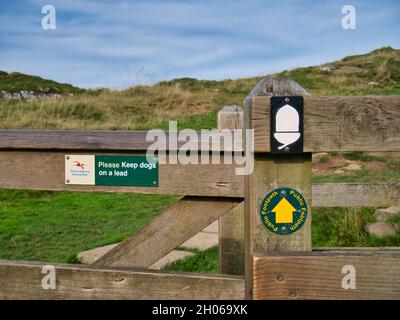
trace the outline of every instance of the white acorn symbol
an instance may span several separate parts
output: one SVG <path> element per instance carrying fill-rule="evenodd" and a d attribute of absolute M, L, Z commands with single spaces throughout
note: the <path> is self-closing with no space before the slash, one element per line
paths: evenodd
<path fill-rule="evenodd" d="M 274 133 L 275 139 L 283 145 L 278 147 L 278 150 L 280 150 L 291 144 L 295 142 L 300 138 L 299 125 L 299 115 L 295 108 L 287 104 L 278 110 L 276 117 L 276 133 Z"/>

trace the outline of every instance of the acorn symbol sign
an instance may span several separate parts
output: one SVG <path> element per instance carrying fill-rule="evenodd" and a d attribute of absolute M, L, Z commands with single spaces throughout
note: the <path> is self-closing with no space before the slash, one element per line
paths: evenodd
<path fill-rule="evenodd" d="M 299 128 L 299 114 L 296 109 L 291 106 L 286 104 L 277 111 L 276 116 L 276 130 L 274 134 L 275 139 L 283 145 L 278 147 L 278 151 L 282 149 L 297 141 L 301 136 Z"/>
<path fill-rule="evenodd" d="M 288 153 L 296 154 L 303 153 L 303 144 L 304 136 L 303 132 L 304 122 L 304 100 L 302 96 L 271 96 L 270 101 L 270 152 L 278 154 L 290 154 Z"/>

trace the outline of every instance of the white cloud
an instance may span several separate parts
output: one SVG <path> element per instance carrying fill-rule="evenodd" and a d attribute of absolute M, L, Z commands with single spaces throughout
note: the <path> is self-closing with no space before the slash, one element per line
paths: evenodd
<path fill-rule="evenodd" d="M 257 0 L 229 1 L 193 0 L 183 1 L 153 0 L 122 1 L 52 0 L 57 12 L 57 31 L 43 31 L 40 26 L 42 0 L 31 0 L 24 3 L 24 10 L 3 10 L 0 14 L 0 69 L 15 70 L 47 77 L 85 87 L 124 87 L 142 82 L 149 83 L 164 79 L 183 76 L 216 79 L 259 75 L 299 66 L 322 63 L 348 55 L 368 51 L 383 45 L 399 46 L 398 32 L 400 23 L 396 18 L 400 12 L 400 6 L 394 1 L 353 0 L 359 13 L 359 28 L 354 32 L 346 32 L 340 27 L 341 11 L 341 2 L 289 1 L 269 1 Z"/>

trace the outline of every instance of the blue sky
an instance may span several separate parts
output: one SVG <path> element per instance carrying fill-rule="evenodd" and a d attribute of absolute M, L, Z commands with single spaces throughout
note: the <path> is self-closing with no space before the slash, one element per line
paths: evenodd
<path fill-rule="evenodd" d="M 98 1 L 86 0 L 0 0 L 0 70 L 22 72 L 73 84 L 82 87 L 97 87 L 124 88 L 134 85 L 181 77 L 193 77 L 201 79 L 219 79 L 249 77 L 271 73 L 303 66 L 316 65 L 339 59 L 347 55 L 363 53 L 388 45 L 400 49 L 400 0 L 358 0 L 336 1 L 283 0 L 279 1 L 245 0 L 241 1 L 229 0 L 113 0 Z M 341 26 L 341 7 L 348 4 L 353 5 L 357 13 L 357 30 L 344 30 Z M 56 8 L 57 30 L 43 30 L 41 24 L 42 17 L 41 8 L 49 3 Z"/>

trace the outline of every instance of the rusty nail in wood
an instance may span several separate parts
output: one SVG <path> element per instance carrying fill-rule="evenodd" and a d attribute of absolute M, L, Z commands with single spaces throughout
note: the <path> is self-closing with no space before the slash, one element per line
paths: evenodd
<path fill-rule="evenodd" d="M 293 298 L 297 297 L 297 293 L 296 290 L 292 289 L 289 289 L 289 297 Z"/>
<path fill-rule="evenodd" d="M 278 273 L 276 277 L 277 280 L 280 281 L 284 281 L 285 279 L 285 277 L 283 273 Z"/>

